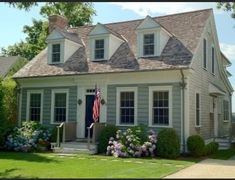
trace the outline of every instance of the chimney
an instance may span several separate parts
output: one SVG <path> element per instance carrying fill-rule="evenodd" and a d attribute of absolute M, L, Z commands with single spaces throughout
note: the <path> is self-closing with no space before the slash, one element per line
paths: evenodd
<path fill-rule="evenodd" d="M 59 28 L 60 29 L 66 29 L 64 28 L 68 26 L 68 22 L 66 18 L 62 16 L 58 15 L 52 15 L 50 16 L 49 17 L 49 33 L 51 33 L 55 27 Z"/>

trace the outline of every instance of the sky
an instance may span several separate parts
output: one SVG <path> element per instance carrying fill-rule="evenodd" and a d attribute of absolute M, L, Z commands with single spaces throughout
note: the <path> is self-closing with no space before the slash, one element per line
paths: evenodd
<path fill-rule="evenodd" d="M 109 23 L 136 19 L 143 18 L 149 15 L 153 17 L 183 12 L 196 10 L 209 8 L 213 8 L 215 19 L 218 37 L 220 45 L 221 50 L 229 59 L 233 64 L 230 68 L 229 66 L 228 69 L 233 76 L 229 78 L 232 85 L 235 90 L 235 19 L 232 19 L 229 12 L 226 12 L 222 10 L 217 10 L 215 2 L 157 2 L 107 2 L 109 3 L 101 2 L 96 2 L 92 4 L 97 14 L 93 17 L 93 24 L 96 24 L 97 22 L 104 23 Z M 46 19 L 39 14 L 40 6 L 44 4 L 39 2 L 39 6 L 33 8 L 28 12 L 11 7 L 9 7 L 8 3 L 0 2 L 0 20 L 1 24 L 0 29 L 0 49 L 8 46 L 25 39 L 25 35 L 22 31 L 24 25 L 32 25 L 32 19 Z M 235 112 L 235 92 L 232 99 L 233 104 L 232 111 Z"/>

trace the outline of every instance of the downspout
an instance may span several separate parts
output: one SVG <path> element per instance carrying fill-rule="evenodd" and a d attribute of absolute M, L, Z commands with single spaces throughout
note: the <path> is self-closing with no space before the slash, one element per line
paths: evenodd
<path fill-rule="evenodd" d="M 185 134 L 185 90 L 184 92 L 186 85 L 184 78 L 185 78 L 185 77 L 182 69 L 180 69 L 181 76 L 181 80 L 180 85 L 182 89 L 182 128 L 183 144 L 183 154 L 185 154 L 186 150 Z"/>

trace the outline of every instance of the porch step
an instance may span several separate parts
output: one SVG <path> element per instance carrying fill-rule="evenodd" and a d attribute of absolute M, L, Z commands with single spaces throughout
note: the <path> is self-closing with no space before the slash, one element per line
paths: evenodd
<path fill-rule="evenodd" d="M 219 145 L 219 148 L 220 150 L 229 149 L 231 145 L 229 141 L 229 138 L 227 137 L 223 137 L 225 138 L 215 138 L 215 143 L 216 141 Z"/>
<path fill-rule="evenodd" d="M 90 144 L 90 151 L 88 148 L 87 143 L 75 142 L 64 142 L 66 143 L 62 143 L 61 142 L 60 147 L 54 147 L 52 148 L 53 152 L 57 153 L 78 154 L 96 154 L 97 152 L 97 145 L 95 144 Z"/>

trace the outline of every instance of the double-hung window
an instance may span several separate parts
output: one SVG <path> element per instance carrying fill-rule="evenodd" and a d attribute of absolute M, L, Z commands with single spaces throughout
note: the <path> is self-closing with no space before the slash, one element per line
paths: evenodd
<path fill-rule="evenodd" d="M 60 44 L 52 44 L 52 63 L 59 63 L 60 61 L 60 51 L 61 47 L 60 49 Z"/>
<path fill-rule="evenodd" d="M 43 94 L 41 90 L 37 90 L 33 91 L 29 91 L 27 95 L 28 99 L 27 112 L 27 120 L 29 120 L 41 122 L 42 118 L 42 108 Z"/>
<path fill-rule="evenodd" d="M 196 122 L 195 123 L 196 127 L 199 127 L 200 125 L 200 94 L 198 93 L 196 93 Z"/>
<path fill-rule="evenodd" d="M 136 107 L 137 103 L 137 88 L 117 88 L 117 124 L 120 125 L 135 125 L 135 121 L 137 113 Z"/>
<path fill-rule="evenodd" d="M 214 68 L 215 60 L 215 56 L 214 47 L 212 47 L 211 52 L 212 53 L 211 56 L 212 60 L 211 58 L 211 66 L 212 64 L 211 69 L 212 67 L 211 71 L 213 75 L 214 73 Z"/>
<path fill-rule="evenodd" d="M 53 123 L 59 123 L 67 121 L 68 109 L 68 91 L 66 90 L 53 90 L 52 93 L 52 117 Z"/>
<path fill-rule="evenodd" d="M 228 121 L 229 119 L 229 102 L 225 100 L 223 102 L 223 112 L 224 116 L 223 119 L 224 121 Z"/>
<path fill-rule="evenodd" d="M 171 117 L 171 105 L 172 101 L 171 98 L 171 94 L 172 88 L 168 86 L 167 87 L 163 86 L 165 87 L 149 87 L 149 125 L 152 126 L 168 126 L 166 127 L 172 126 Z"/>
<path fill-rule="evenodd" d="M 143 55 L 145 56 L 154 55 L 154 35 L 153 33 L 151 34 L 144 34 L 143 39 Z"/>
<path fill-rule="evenodd" d="M 104 39 L 98 39 L 96 40 L 95 41 L 95 59 L 104 59 Z"/>
<path fill-rule="evenodd" d="M 206 39 L 203 39 L 203 68 L 206 69 L 207 67 L 207 43 Z"/>

